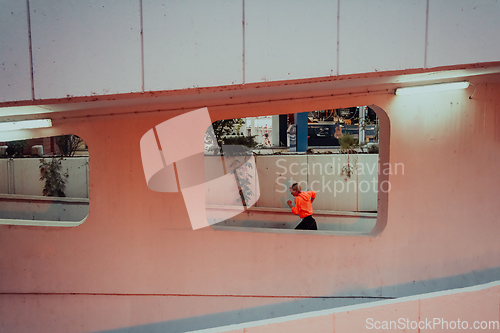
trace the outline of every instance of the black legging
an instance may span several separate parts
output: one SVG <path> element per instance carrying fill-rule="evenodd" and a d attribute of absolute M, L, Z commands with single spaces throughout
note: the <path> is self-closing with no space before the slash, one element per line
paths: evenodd
<path fill-rule="evenodd" d="M 310 216 L 306 216 L 295 228 L 295 229 L 304 230 L 318 230 L 316 222 L 312 215 L 308 215 Z"/>

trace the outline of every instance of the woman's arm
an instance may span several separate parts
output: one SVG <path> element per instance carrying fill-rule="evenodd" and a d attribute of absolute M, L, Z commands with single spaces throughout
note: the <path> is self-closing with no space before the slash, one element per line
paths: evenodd
<path fill-rule="evenodd" d="M 299 206 L 297 205 L 297 201 L 295 207 L 292 206 L 292 201 L 290 200 L 288 200 L 287 203 L 291 210 L 293 214 L 299 215 Z"/>

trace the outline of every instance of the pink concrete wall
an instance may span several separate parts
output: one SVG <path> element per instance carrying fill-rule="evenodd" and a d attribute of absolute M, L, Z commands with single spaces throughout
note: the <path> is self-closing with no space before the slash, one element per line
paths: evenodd
<path fill-rule="evenodd" d="M 497 332 L 500 327 L 500 315 L 498 311 L 500 302 L 500 288 L 498 284 L 477 290 L 468 287 L 466 291 L 458 290 L 447 293 L 436 293 L 405 298 L 397 301 L 381 301 L 368 306 L 361 306 L 338 310 L 329 314 L 321 313 L 311 313 L 309 317 L 303 318 L 286 317 L 273 323 L 251 323 L 240 325 L 241 329 L 235 330 L 229 330 L 221 329 L 220 332 L 262 333 L 287 332 L 329 332 L 338 333 L 361 332 L 447 332 L 457 330 L 466 330 L 486 332 Z"/>
<path fill-rule="evenodd" d="M 294 102 L 283 102 L 210 110 L 214 119 L 374 104 L 386 110 L 391 123 L 390 162 L 405 164 L 405 174 L 389 176 L 392 188 L 388 196 L 387 225 L 377 237 L 353 237 L 229 232 L 215 231 L 209 228 L 192 231 L 181 195 L 176 193 L 159 193 L 149 190 L 144 179 L 139 150 L 139 140 L 145 132 L 157 124 L 178 114 L 164 112 L 146 115 L 116 116 L 54 121 L 56 130 L 76 134 L 88 142 L 90 157 L 90 212 L 86 222 L 75 228 L 0 226 L 0 329 L 5 331 L 78 332 L 98 331 L 214 315 L 211 320 L 235 310 L 254 309 L 267 316 L 285 306 L 296 304 L 299 312 L 302 297 L 344 295 L 400 296 L 407 288 L 446 278 L 481 271 L 490 272 L 498 267 L 500 253 L 497 194 L 500 183 L 497 171 L 500 160 L 500 117 L 497 109 L 500 104 L 500 84 L 477 84 L 473 99 L 469 99 L 470 90 L 412 97 L 397 97 L 391 94 Z"/>

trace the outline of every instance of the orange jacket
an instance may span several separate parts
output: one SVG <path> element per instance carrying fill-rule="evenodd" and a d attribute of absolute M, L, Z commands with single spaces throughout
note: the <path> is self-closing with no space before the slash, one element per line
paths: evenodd
<path fill-rule="evenodd" d="M 295 198 L 295 207 L 291 208 L 292 212 L 293 213 L 297 215 L 302 219 L 313 214 L 312 201 L 310 201 L 316 197 L 316 192 L 314 191 L 301 191 Z"/>

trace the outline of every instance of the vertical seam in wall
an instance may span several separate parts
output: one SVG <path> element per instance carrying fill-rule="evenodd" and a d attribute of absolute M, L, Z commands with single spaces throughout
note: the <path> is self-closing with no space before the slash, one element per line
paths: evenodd
<path fill-rule="evenodd" d="M 312 189 L 312 187 L 309 182 L 309 169 L 306 175 L 306 181 L 307 187 L 307 191 L 311 191 Z M 306 165 L 308 168 L 309 164 L 309 157 L 310 156 L 306 155 Z"/>
<path fill-rule="evenodd" d="M 12 172 L 12 183 L 11 194 L 17 194 L 16 187 L 15 170 L 15 168 L 14 159 L 11 160 Z"/>
<path fill-rule="evenodd" d="M 180 183 L 178 173 L 177 167 L 175 161 L 173 164 L 174 170 L 176 181 L 178 192 L 181 192 L 182 194 L 181 186 L 180 188 Z M 163 159 L 163 154 L 162 157 Z"/>
<path fill-rule="evenodd" d="M 428 44 L 428 32 L 429 14 L 429 0 L 427 0 L 426 9 L 426 17 L 425 32 L 425 36 L 424 55 L 424 68 L 427 68 L 427 62 Z"/>
<path fill-rule="evenodd" d="M 245 84 L 245 0 L 242 0 L 242 84 Z"/>
<path fill-rule="evenodd" d="M 140 30 L 141 50 L 141 87 L 143 94 L 145 91 L 145 84 L 144 63 L 144 44 L 143 23 L 143 1 L 141 0 L 139 1 L 140 9 Z"/>
<path fill-rule="evenodd" d="M 355 167 L 353 171 L 357 172 L 356 173 L 356 185 L 359 189 L 360 179 L 359 181 L 358 162 L 359 158 L 360 157 L 356 156 Z M 354 189 L 356 190 L 356 209 L 359 213 L 360 209 L 359 199 L 360 197 L 360 192 L 358 189 Z M 358 137 L 359 135 L 359 128 L 358 130 Z"/>
<path fill-rule="evenodd" d="M 7 194 L 10 194 L 10 181 L 9 160 L 7 160 L 6 167 L 7 183 Z"/>
<path fill-rule="evenodd" d="M 11 166 L 10 168 L 11 159 L 8 159 L 7 162 L 7 194 L 11 194 Z"/>
<path fill-rule="evenodd" d="M 340 1 L 342 0 L 337 0 L 337 47 L 336 52 L 337 50 L 336 69 L 336 74 L 338 77 L 339 73 L 339 51 L 340 33 Z"/>
<path fill-rule="evenodd" d="M 33 59 L 32 42 L 31 29 L 30 8 L 29 4 L 29 0 L 26 0 L 27 16 L 28 33 L 29 47 L 30 68 L 31 78 L 31 99 L 35 101 L 34 80 L 34 76 Z"/>
<path fill-rule="evenodd" d="M 10 165 L 10 172 L 9 174 L 10 178 L 9 177 L 10 183 L 9 194 L 16 194 L 15 174 L 15 170 L 14 159 L 9 159 Z"/>
<path fill-rule="evenodd" d="M 159 137 L 157 132 L 156 127 L 153 127 L 153 133 L 156 140 L 157 146 L 161 156 L 162 162 L 164 169 L 166 166 L 166 164 L 165 159 L 163 155 L 163 152 Z"/>
<path fill-rule="evenodd" d="M 164 168 L 168 167 L 167 166 L 163 152 L 161 144 L 157 131 L 156 127 L 153 127 L 153 133 L 155 137 L 157 145 L 162 162 Z M 174 172 L 177 186 L 177 191 L 180 192 L 181 192 L 181 190 L 176 163 L 173 163 Z"/>
<path fill-rule="evenodd" d="M 89 161 L 88 157 L 85 164 L 86 168 L 86 172 L 85 174 L 86 180 L 87 196 L 90 200 L 89 178 Z"/>

